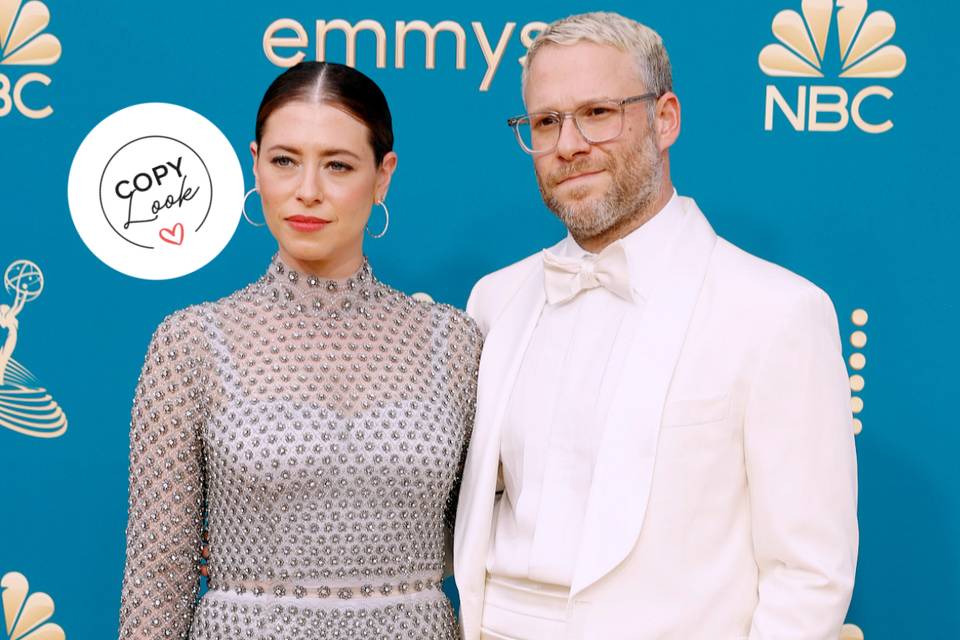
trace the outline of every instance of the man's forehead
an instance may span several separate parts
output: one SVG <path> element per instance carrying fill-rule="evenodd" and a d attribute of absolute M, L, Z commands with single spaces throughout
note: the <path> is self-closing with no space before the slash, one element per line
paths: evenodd
<path fill-rule="evenodd" d="M 642 89 L 641 82 L 634 62 L 628 53 L 611 46 L 582 41 L 571 45 L 548 44 L 539 50 L 535 55 L 528 73 L 523 97 L 528 110 L 571 108 L 589 100 L 607 98 L 622 98 L 625 91 Z"/>

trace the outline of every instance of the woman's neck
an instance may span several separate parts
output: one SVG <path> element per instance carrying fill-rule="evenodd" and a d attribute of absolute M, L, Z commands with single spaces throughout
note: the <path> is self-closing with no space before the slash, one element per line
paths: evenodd
<path fill-rule="evenodd" d="M 278 252 L 281 260 L 289 267 L 307 276 L 311 275 L 324 279 L 345 279 L 356 273 L 363 266 L 364 259 L 362 251 L 358 252 L 352 252 L 346 256 L 337 255 L 321 260 L 306 260 L 296 258 L 280 247 Z"/>

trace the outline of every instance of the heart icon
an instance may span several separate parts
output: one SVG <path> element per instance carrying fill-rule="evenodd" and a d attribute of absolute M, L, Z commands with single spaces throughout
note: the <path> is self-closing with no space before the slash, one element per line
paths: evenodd
<path fill-rule="evenodd" d="M 168 243 L 176 245 L 182 245 L 184 238 L 184 229 L 182 223 L 177 223 L 174 227 L 169 229 L 165 228 L 162 228 L 159 233 L 161 239 Z"/>

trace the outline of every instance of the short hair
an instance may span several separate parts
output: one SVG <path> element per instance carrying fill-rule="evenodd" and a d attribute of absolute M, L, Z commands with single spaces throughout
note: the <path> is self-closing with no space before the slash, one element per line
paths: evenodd
<path fill-rule="evenodd" d="M 259 147 L 268 118 L 278 108 L 292 101 L 304 101 L 339 106 L 367 126 L 369 133 L 369 142 L 373 150 L 376 165 L 380 166 L 385 155 L 393 149 L 394 141 L 391 113 L 384 94 L 374 81 L 356 69 L 338 63 L 314 61 L 302 61 L 279 75 L 271 84 L 264 95 L 257 113 L 255 128 L 255 141 Z"/>
<path fill-rule="evenodd" d="M 673 89 L 670 61 L 661 37 L 656 31 L 636 21 L 613 12 L 592 12 L 567 17 L 549 24 L 535 39 L 528 50 L 522 70 L 522 85 L 525 89 L 530 67 L 539 50 L 548 44 L 569 45 L 584 41 L 610 46 L 631 54 L 637 64 L 639 75 L 647 90 L 660 96 Z"/>

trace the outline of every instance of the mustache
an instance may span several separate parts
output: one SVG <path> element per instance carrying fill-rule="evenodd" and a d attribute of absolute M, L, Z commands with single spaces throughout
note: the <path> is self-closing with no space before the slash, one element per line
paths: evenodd
<path fill-rule="evenodd" d="M 575 175 L 608 169 L 607 163 L 591 163 L 582 161 L 577 163 L 569 165 L 551 174 L 549 178 L 549 182 L 551 186 L 556 186 L 561 182 Z"/>

